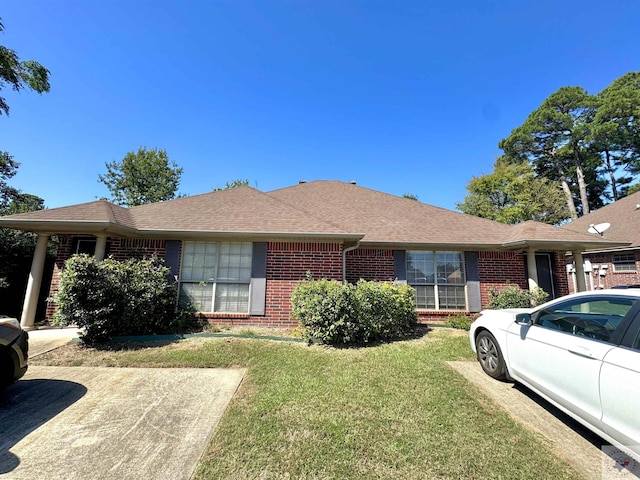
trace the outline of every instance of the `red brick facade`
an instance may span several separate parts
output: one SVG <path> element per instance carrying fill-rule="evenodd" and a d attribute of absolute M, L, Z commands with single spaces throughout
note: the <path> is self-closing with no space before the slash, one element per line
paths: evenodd
<path fill-rule="evenodd" d="M 631 285 L 636 285 L 640 284 L 640 252 L 632 251 L 625 252 L 603 253 L 587 255 L 583 255 L 584 263 L 590 262 L 591 268 L 585 268 L 585 278 L 587 290 L 606 289 L 616 286 Z M 563 273 L 568 284 L 568 288 L 571 293 L 575 293 L 577 281 L 574 265 L 574 259 L 571 255 L 563 258 L 568 268 Z M 614 255 L 622 255 L 633 255 L 635 266 L 635 270 L 622 270 L 614 264 Z"/>
<path fill-rule="evenodd" d="M 346 275 L 348 282 L 355 283 L 360 279 L 379 281 L 391 281 L 395 280 L 393 250 L 385 249 L 357 248 L 358 249 L 347 252 Z"/>
<path fill-rule="evenodd" d="M 165 248 L 165 240 L 136 239 L 114 238 L 113 237 L 108 239 L 107 248 L 107 254 L 117 260 L 123 260 L 127 258 L 146 258 L 150 257 L 154 254 L 160 258 L 164 258 Z M 79 236 L 63 235 L 58 237 L 59 241 L 57 250 L 57 254 L 54 265 L 52 279 L 49 294 L 50 298 L 57 292 L 60 281 L 60 274 L 65 262 L 71 255 L 76 253 L 77 240 L 81 239 L 90 240 L 95 240 L 95 236 Z M 55 302 L 48 302 L 46 312 L 46 318 L 50 319 L 54 312 L 56 307 Z"/>
<path fill-rule="evenodd" d="M 310 274 L 317 279 L 324 278 L 342 281 L 343 244 L 339 243 L 299 242 L 268 242 L 266 262 L 266 307 L 264 316 L 244 314 L 229 314 L 207 313 L 203 315 L 210 323 L 220 325 L 253 325 L 291 327 L 298 325 L 291 317 L 291 295 L 296 285 Z M 522 252 L 481 252 L 477 254 L 482 307 L 487 307 L 492 289 L 501 289 L 508 284 L 515 284 L 523 288 L 528 288 L 525 273 L 525 259 Z M 393 249 L 359 248 L 346 253 L 346 275 L 348 281 L 354 283 L 361 279 L 377 281 L 393 281 L 395 277 Z M 156 240 L 109 238 L 107 255 L 119 260 L 132 257 L 142 258 L 154 255 L 164 259 L 165 241 Z M 59 284 L 60 271 L 64 263 L 75 250 L 78 237 L 64 236 L 60 238 L 50 294 L 55 293 Z M 553 257 L 555 283 L 558 296 L 569 292 L 566 272 L 564 252 L 556 252 Z M 444 321 L 448 316 L 469 312 L 449 311 L 418 311 L 419 322 Z M 53 312 L 56 304 L 50 303 L 47 309 L 47 319 Z"/>

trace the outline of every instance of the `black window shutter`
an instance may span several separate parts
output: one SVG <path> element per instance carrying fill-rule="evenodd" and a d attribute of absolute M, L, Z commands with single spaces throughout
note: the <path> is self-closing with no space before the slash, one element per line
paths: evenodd
<path fill-rule="evenodd" d="M 407 278 L 406 271 L 406 250 L 393 250 L 394 268 L 394 275 L 397 280 L 401 281 L 406 282 Z"/>
<path fill-rule="evenodd" d="M 266 293 L 266 275 L 267 253 L 267 242 L 253 242 L 252 261 L 251 284 L 250 315 L 265 315 Z"/>
<path fill-rule="evenodd" d="M 177 278 L 179 274 L 180 265 L 180 261 L 181 247 L 182 242 L 178 240 L 169 240 L 165 242 L 165 264 L 170 270 L 172 274 Z"/>
<path fill-rule="evenodd" d="M 482 311 L 481 294 L 478 263 L 478 256 L 477 252 L 465 252 L 465 256 L 467 283 L 467 288 L 469 307 L 469 311 L 472 313 L 476 313 Z"/>

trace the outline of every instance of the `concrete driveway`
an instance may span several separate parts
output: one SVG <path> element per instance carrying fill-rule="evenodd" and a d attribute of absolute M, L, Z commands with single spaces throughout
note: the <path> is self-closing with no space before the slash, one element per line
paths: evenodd
<path fill-rule="evenodd" d="M 566 461 L 586 479 L 593 480 L 614 479 L 639 479 L 640 468 L 636 469 L 634 462 L 632 471 L 620 467 L 618 451 L 612 447 L 599 437 L 527 388 L 518 384 L 494 380 L 483 372 L 478 362 L 460 361 L 447 363 L 454 369 L 491 398 L 515 420 L 544 437 L 550 449 Z"/>
<path fill-rule="evenodd" d="M 224 411 L 243 378 L 244 369 L 150 369 L 126 368 L 49 367 L 31 366 L 25 377 L 7 389 L 0 397 L 0 479 L 65 479 L 70 480 L 113 479 L 189 479 Z"/>

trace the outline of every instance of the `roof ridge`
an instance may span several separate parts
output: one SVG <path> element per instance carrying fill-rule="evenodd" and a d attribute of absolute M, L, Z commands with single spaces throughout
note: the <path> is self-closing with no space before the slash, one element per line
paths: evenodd
<path fill-rule="evenodd" d="M 350 232 L 346 230 L 341 226 L 333 222 L 329 221 L 314 214 L 303 208 L 298 205 L 284 201 L 271 195 L 270 194 L 276 191 L 275 189 L 274 191 L 264 192 L 260 192 L 277 202 L 287 206 L 287 207 L 292 208 L 321 222 L 336 228 L 342 232 L 349 234 L 350 233 L 357 233 L 359 234 L 364 232 Z M 281 190 L 283 189 L 276 189 Z"/>

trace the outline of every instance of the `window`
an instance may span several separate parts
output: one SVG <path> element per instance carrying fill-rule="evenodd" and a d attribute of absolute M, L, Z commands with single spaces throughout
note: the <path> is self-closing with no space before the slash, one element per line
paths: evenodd
<path fill-rule="evenodd" d="M 80 238 L 76 240 L 75 251 L 74 253 L 79 254 L 86 254 L 90 256 L 94 256 L 96 245 L 96 238 Z"/>
<path fill-rule="evenodd" d="M 608 342 L 611 336 L 627 314 L 636 303 L 635 299 L 615 297 L 600 297 L 594 298 L 581 298 L 559 303 L 535 313 L 533 319 L 534 323 L 542 327 L 567 333 L 578 336 L 587 337 Z"/>
<path fill-rule="evenodd" d="M 612 256 L 612 262 L 614 266 L 614 272 L 632 272 L 636 271 L 635 254 L 617 254 Z"/>
<path fill-rule="evenodd" d="M 421 309 L 448 310 L 467 310 L 465 288 L 464 256 L 462 252 L 406 251 L 407 271 L 407 282 L 414 287 L 416 294 L 416 308 Z"/>
<path fill-rule="evenodd" d="M 183 249 L 182 266 L 180 274 L 180 295 L 182 300 L 188 300 L 201 312 L 249 313 L 249 287 L 251 279 L 252 251 L 252 243 L 185 242 Z"/>

